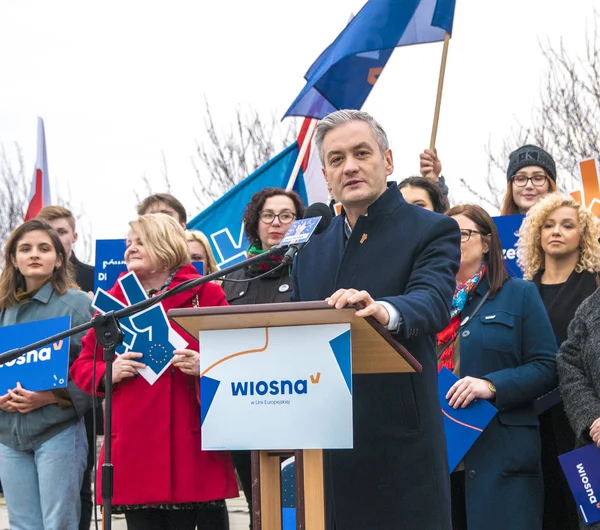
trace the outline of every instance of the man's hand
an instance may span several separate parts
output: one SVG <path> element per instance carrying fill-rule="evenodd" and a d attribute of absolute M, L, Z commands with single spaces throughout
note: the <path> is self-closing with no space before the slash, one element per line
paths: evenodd
<path fill-rule="evenodd" d="M 173 352 L 175 356 L 172 364 L 184 373 L 198 378 L 200 374 L 199 361 L 199 353 L 188 349 L 180 349 Z"/>
<path fill-rule="evenodd" d="M 144 356 L 142 353 L 130 351 L 117 356 L 117 357 L 113 364 L 112 379 L 113 384 L 117 383 L 125 379 L 134 377 L 138 375 L 138 369 L 142 369 L 145 368 L 146 364 L 133 360 Z"/>
<path fill-rule="evenodd" d="M 31 392 L 26 390 L 17 382 L 16 388 L 8 392 L 10 399 L 10 403 L 18 413 L 27 413 L 36 410 L 50 404 L 57 403 L 55 395 L 50 391 Z"/>
<path fill-rule="evenodd" d="M 468 376 L 459 380 L 450 388 L 445 397 L 450 400 L 449 405 L 455 409 L 460 408 L 466 408 L 474 399 L 491 399 L 495 395 L 489 387 L 489 381 Z"/>
<path fill-rule="evenodd" d="M 361 308 L 355 314 L 359 317 L 374 316 L 383 326 L 387 326 L 389 322 L 390 316 L 386 308 L 374 300 L 367 291 L 358 291 L 355 289 L 340 289 L 326 299 L 330 306 L 335 306 L 336 309 L 340 309 L 348 305 L 356 305 Z"/>
<path fill-rule="evenodd" d="M 433 182 L 437 183 L 442 172 L 442 168 L 441 163 L 437 155 L 437 149 L 432 150 L 426 149 L 420 156 L 420 172 L 423 177 L 427 178 Z"/>

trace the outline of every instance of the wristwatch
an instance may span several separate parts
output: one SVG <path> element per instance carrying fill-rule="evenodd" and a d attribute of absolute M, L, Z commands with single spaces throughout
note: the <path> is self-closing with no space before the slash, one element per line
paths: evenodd
<path fill-rule="evenodd" d="M 488 380 L 488 386 L 492 393 L 496 394 L 496 388 L 492 382 Z"/>

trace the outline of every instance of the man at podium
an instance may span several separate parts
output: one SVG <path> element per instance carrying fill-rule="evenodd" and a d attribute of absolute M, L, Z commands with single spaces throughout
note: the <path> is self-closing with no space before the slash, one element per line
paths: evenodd
<path fill-rule="evenodd" d="M 405 202 L 395 183 L 386 181 L 393 171 L 393 159 L 385 131 L 368 113 L 342 109 L 327 116 L 317 126 L 315 137 L 330 194 L 343 204 L 342 214 L 336 217 L 326 231 L 312 238 L 310 244 L 299 254 L 293 270 L 293 301 L 327 300 L 338 309 L 352 303 L 360 306 L 357 316 L 373 316 L 394 335 L 423 366 L 422 374 L 400 374 L 354 375 L 353 382 L 354 449 L 324 452 L 327 530 L 390 530 L 394 529 L 451 530 L 449 479 L 443 425 L 437 393 L 437 370 L 434 335 L 447 325 L 460 259 L 460 234 L 457 224 L 451 219 Z"/>

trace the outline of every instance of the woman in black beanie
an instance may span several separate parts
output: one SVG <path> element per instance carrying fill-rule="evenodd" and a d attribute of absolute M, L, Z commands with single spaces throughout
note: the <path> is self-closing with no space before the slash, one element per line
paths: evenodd
<path fill-rule="evenodd" d="M 526 214 L 529 209 L 548 193 L 556 191 L 556 168 L 555 161 L 549 153 L 539 147 L 532 145 L 525 145 L 510 153 L 507 171 L 508 186 L 500 215 Z"/>

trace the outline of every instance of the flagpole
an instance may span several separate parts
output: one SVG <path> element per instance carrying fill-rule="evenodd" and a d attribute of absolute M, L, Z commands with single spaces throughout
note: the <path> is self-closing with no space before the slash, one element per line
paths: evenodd
<path fill-rule="evenodd" d="M 439 120 L 443 87 L 448 51 L 450 38 L 450 34 L 446 31 L 444 38 L 444 43 L 438 83 L 438 87 L 436 101 L 430 145 L 430 149 L 434 151 L 436 144 L 436 140 Z"/>
<path fill-rule="evenodd" d="M 286 191 L 290 191 L 293 189 L 303 161 L 305 157 L 307 151 L 311 144 L 312 137 L 318 121 L 317 119 L 313 119 L 309 125 L 308 129 L 304 138 L 303 144 L 301 145 L 299 153 L 286 187 Z"/>

